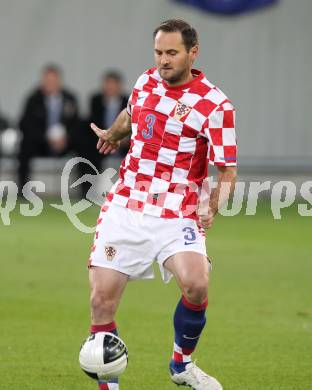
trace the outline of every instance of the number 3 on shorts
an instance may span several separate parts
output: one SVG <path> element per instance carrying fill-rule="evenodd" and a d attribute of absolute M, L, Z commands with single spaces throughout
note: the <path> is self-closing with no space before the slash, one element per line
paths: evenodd
<path fill-rule="evenodd" d="M 142 133 L 143 137 L 143 138 L 147 139 L 151 139 L 153 136 L 153 129 L 156 119 L 155 115 L 151 114 L 148 114 L 145 119 L 145 121 L 147 125 L 147 129 L 143 129 Z"/>
<path fill-rule="evenodd" d="M 182 231 L 187 233 L 188 234 L 184 235 L 184 239 L 187 241 L 195 241 L 196 239 L 196 235 L 194 229 L 190 227 L 184 227 Z"/>

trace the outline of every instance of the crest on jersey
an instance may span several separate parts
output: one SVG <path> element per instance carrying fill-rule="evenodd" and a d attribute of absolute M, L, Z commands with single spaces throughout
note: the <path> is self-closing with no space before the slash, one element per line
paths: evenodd
<path fill-rule="evenodd" d="M 183 103 L 179 101 L 178 102 L 175 108 L 174 114 L 174 118 L 180 121 L 181 119 L 191 111 L 191 107 L 190 107 Z"/>
<path fill-rule="evenodd" d="M 117 251 L 113 246 L 105 246 L 105 252 L 107 259 L 107 260 L 112 261 Z"/>

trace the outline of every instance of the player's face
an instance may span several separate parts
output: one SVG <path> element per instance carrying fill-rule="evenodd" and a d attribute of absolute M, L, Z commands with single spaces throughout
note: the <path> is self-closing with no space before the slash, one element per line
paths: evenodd
<path fill-rule="evenodd" d="M 188 52 L 183 42 L 182 37 L 180 32 L 170 32 L 170 33 L 159 31 L 156 35 L 154 45 L 155 62 L 161 77 L 167 82 L 172 85 L 182 84 L 188 81 L 191 76 L 191 71 L 192 65 L 198 53 L 198 46 L 195 46 Z"/>

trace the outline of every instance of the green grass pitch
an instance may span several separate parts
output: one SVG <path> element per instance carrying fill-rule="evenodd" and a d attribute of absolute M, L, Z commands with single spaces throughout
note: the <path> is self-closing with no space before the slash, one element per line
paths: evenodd
<path fill-rule="evenodd" d="M 312 264 L 311 259 L 312 217 L 299 217 L 295 207 L 283 212 L 282 220 L 273 221 L 268 204 L 261 205 L 256 216 L 218 217 L 214 227 L 207 235 L 209 253 L 214 261 L 211 283 L 207 325 L 195 355 L 199 366 L 219 379 L 226 390 L 312 390 Z M 91 390 L 97 388 L 96 384 L 81 372 L 77 360 L 81 342 L 87 336 L 89 327 L 88 286 L 86 264 L 92 239 L 91 235 L 80 233 L 69 222 L 64 214 L 47 205 L 43 214 L 37 217 L 23 217 L 16 213 L 12 215 L 12 225 L 0 227 L 1 262 L 0 279 L 0 390 Z M 172 350 L 172 314 L 180 294 L 174 282 L 164 286 L 157 271 L 157 278 L 153 281 L 132 282 L 128 285 L 117 317 L 120 333 L 129 348 L 129 365 L 121 380 L 121 389 L 168 390 L 176 388 L 169 380 L 167 367 Z M 91 225 L 96 219 L 98 210 L 94 208 L 84 213 L 83 219 Z"/>

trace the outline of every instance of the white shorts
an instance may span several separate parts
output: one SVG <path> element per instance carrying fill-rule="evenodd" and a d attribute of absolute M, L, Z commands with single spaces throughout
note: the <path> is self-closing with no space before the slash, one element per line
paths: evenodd
<path fill-rule="evenodd" d="M 132 279 L 150 279 L 154 277 L 153 264 L 155 261 L 158 263 L 163 280 L 167 283 L 171 279 L 172 274 L 162 266 L 168 258 L 176 253 L 188 251 L 196 252 L 207 256 L 204 233 L 200 232 L 195 220 L 184 218 L 176 218 L 168 219 L 152 216 L 117 205 L 111 204 L 106 212 L 102 211 L 99 217 L 93 246 L 89 262 L 89 266 L 97 266 L 107 268 L 114 269 L 127 275 Z"/>

